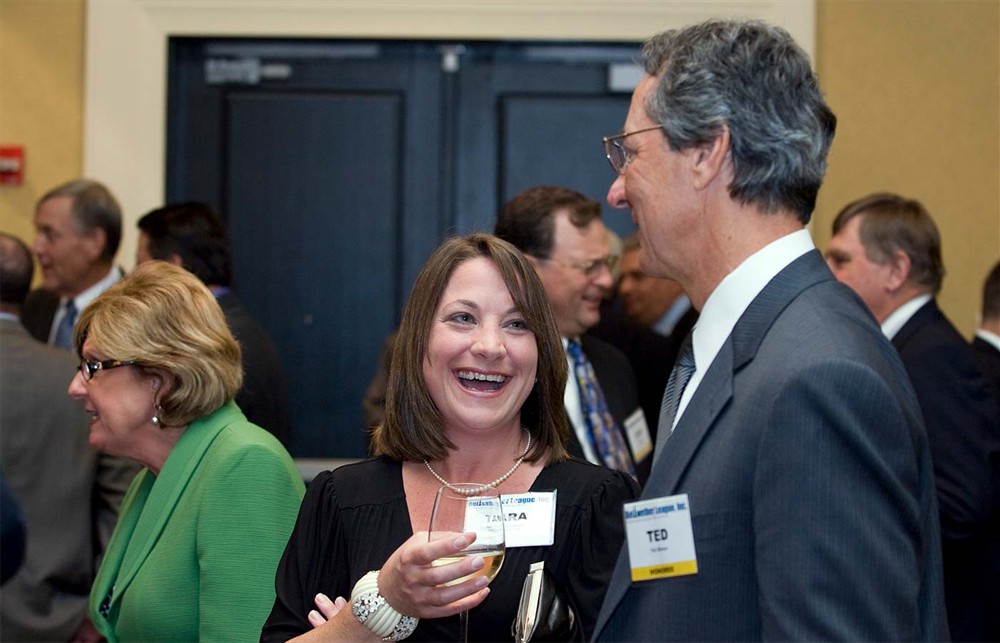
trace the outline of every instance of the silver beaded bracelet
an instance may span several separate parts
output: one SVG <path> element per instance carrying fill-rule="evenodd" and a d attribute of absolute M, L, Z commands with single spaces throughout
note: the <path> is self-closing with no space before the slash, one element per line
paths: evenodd
<path fill-rule="evenodd" d="M 355 585 L 351 595 L 352 611 L 357 620 L 383 641 L 397 641 L 405 639 L 413 633 L 419 622 L 418 618 L 401 614 L 393 608 L 379 592 L 377 582 L 379 571 L 373 570 L 364 575 Z"/>

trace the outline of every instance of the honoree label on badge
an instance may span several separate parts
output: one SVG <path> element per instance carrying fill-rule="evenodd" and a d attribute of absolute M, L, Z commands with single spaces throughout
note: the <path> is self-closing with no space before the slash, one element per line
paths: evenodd
<path fill-rule="evenodd" d="M 504 522 L 506 548 L 553 545 L 554 539 L 555 507 L 556 491 L 534 492 L 518 494 L 502 494 L 501 499 Z"/>
<path fill-rule="evenodd" d="M 698 572 L 690 511 L 687 493 L 673 496 L 628 503 L 623 505 L 632 582 L 644 581 L 668 577 L 694 574 Z"/>

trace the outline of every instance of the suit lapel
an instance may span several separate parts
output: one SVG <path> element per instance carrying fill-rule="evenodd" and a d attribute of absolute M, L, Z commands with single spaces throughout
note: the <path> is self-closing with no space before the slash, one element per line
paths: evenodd
<path fill-rule="evenodd" d="M 771 280 L 745 310 L 713 361 L 665 445 L 663 455 L 655 460 L 650 481 L 641 497 L 649 498 L 683 492 L 677 485 L 699 446 L 732 396 L 736 374 L 752 361 L 770 327 L 785 308 L 806 288 L 822 281 L 832 280 L 830 274 L 818 251 L 811 251 L 789 264 Z"/>
<path fill-rule="evenodd" d="M 208 417 L 193 423 L 186 429 L 172 451 L 159 475 L 151 485 L 145 503 L 141 508 L 131 536 L 126 545 L 119 572 L 114 583 L 112 607 L 119 601 L 154 547 L 188 485 L 212 443 L 218 435 L 239 413 L 238 408 L 231 402 Z M 147 470 L 146 477 L 152 478 Z"/>
<path fill-rule="evenodd" d="M 684 492 L 681 481 L 699 446 L 714 426 L 717 419 L 733 397 L 736 375 L 752 361 L 770 327 L 785 308 L 803 291 L 816 284 L 834 280 L 818 250 L 813 250 L 803 255 L 787 266 L 772 279 L 751 303 L 741 317 L 709 368 L 664 447 L 663 455 L 655 459 L 649 480 L 641 495 L 641 499 L 655 498 Z M 595 630 L 599 634 L 632 584 L 627 547 L 622 547 Z"/>

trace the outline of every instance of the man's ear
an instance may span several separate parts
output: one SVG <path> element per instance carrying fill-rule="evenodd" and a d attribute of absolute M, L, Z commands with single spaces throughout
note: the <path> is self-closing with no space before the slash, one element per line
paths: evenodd
<path fill-rule="evenodd" d="M 699 190 L 703 189 L 713 182 L 723 170 L 729 157 L 730 147 L 730 133 L 727 125 L 722 125 L 720 133 L 708 143 L 692 148 L 693 162 L 694 187 Z"/>
<path fill-rule="evenodd" d="M 91 262 L 96 261 L 103 253 L 107 243 L 107 238 L 106 231 L 100 227 L 96 227 L 91 230 L 82 236 L 85 241 L 84 246 L 86 249 L 87 255 Z"/>
<path fill-rule="evenodd" d="M 912 266 L 911 258 L 903 250 L 896 250 L 888 265 L 889 269 L 886 283 L 887 289 L 893 292 L 897 291 L 907 283 Z"/>

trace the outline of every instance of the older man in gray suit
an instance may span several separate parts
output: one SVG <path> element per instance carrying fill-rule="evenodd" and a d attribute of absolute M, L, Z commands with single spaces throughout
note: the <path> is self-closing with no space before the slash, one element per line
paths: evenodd
<path fill-rule="evenodd" d="M 30 251 L 20 239 L 0 233 L 0 391 L 0 460 L 5 480 L 22 507 L 26 524 L 27 547 L 25 561 L 0 592 L 0 641 L 45 641 L 98 640 L 86 616 L 90 589 L 96 569 L 96 562 L 116 522 L 118 506 L 138 466 L 121 459 L 99 456 L 88 447 L 88 417 L 66 392 L 79 359 L 67 351 L 48 346 L 31 337 L 17 318 L 31 283 L 33 267 Z"/>
<path fill-rule="evenodd" d="M 604 139 L 606 152 L 619 176 L 607 196 L 613 206 L 631 209 L 642 241 L 641 265 L 647 273 L 680 281 L 701 316 L 667 386 L 652 470 L 639 504 L 626 506 L 627 543 L 618 561 L 597 625 L 599 640 L 942 640 L 948 637 L 943 605 L 939 532 L 931 460 L 917 402 L 896 354 L 861 301 L 833 278 L 805 228 L 814 207 L 836 121 L 822 97 L 806 56 L 785 31 L 760 23 L 714 21 L 652 37 L 642 49 L 647 74 L 636 88 L 622 134 Z"/>

